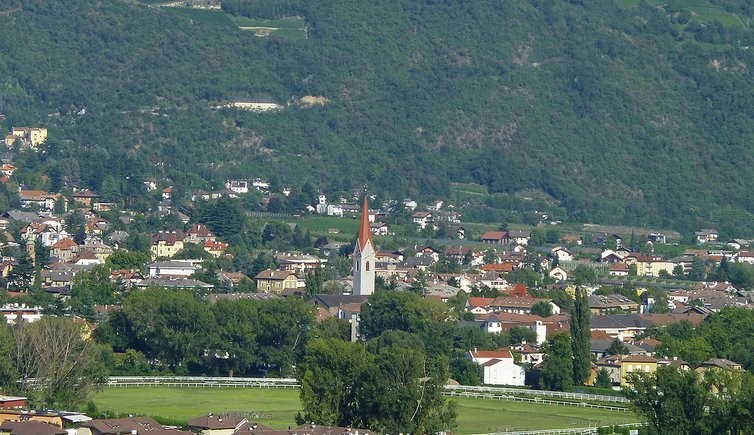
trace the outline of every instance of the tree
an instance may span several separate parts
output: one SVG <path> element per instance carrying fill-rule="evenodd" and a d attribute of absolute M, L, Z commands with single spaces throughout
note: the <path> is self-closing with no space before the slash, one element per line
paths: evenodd
<path fill-rule="evenodd" d="M 582 264 L 578 266 L 573 270 L 572 275 L 575 282 L 577 286 L 587 283 L 592 283 L 596 281 L 596 274 L 593 268 Z"/>
<path fill-rule="evenodd" d="M 442 394 L 447 377 L 447 363 L 443 365 L 430 362 L 422 350 L 407 345 L 403 338 L 394 341 L 390 340 L 375 348 L 375 353 L 369 352 L 364 345 L 335 339 L 314 340 L 308 344 L 306 355 L 299 378 L 302 386 L 300 395 L 304 412 L 299 421 L 313 421 L 318 424 L 369 428 L 380 433 L 434 433 L 451 430 L 455 427 L 455 411 Z"/>
<path fill-rule="evenodd" d="M 630 386 L 624 387 L 624 393 L 634 409 L 648 420 L 651 429 L 660 434 L 672 433 L 677 434 L 696 434 L 709 433 L 710 423 L 704 409 L 709 405 L 710 395 L 701 384 L 695 371 L 681 371 L 672 366 L 659 367 L 656 373 L 636 372 L 629 375 L 628 379 Z"/>
<path fill-rule="evenodd" d="M 204 247 L 198 244 L 187 242 L 182 249 L 173 256 L 174 259 L 199 259 L 204 260 L 212 258 L 212 255 L 204 249 Z"/>
<path fill-rule="evenodd" d="M 626 344 L 621 341 L 617 339 L 614 339 L 609 347 L 606 352 L 609 355 L 626 355 L 629 353 Z"/>
<path fill-rule="evenodd" d="M 612 382 L 609 371 L 604 367 L 599 370 L 595 382 L 595 386 L 601 388 L 612 388 Z"/>
<path fill-rule="evenodd" d="M 306 294 L 308 297 L 323 293 L 323 284 L 324 280 L 323 271 L 319 267 L 306 273 L 305 286 Z"/>
<path fill-rule="evenodd" d="M 541 301 L 534 304 L 531 309 L 531 314 L 537 315 L 541 317 L 549 317 L 553 314 L 552 307 L 550 303 L 545 301 Z"/>
<path fill-rule="evenodd" d="M 573 356 L 571 339 L 566 332 L 559 332 L 552 335 L 543 346 L 544 357 L 542 365 L 540 381 L 540 386 L 547 389 L 563 391 L 573 385 Z"/>
<path fill-rule="evenodd" d="M 128 270 L 135 269 L 139 270 L 145 267 L 150 260 L 150 256 L 146 252 L 134 251 L 129 251 L 121 249 L 118 249 L 111 255 L 107 257 L 105 264 L 112 270 L 119 270 L 126 269 Z"/>
<path fill-rule="evenodd" d="M 14 391 L 17 387 L 16 382 L 19 376 L 14 357 L 17 351 L 14 334 L 10 326 L 5 323 L 0 326 L 0 387 L 5 391 Z"/>
<path fill-rule="evenodd" d="M 494 264 L 498 262 L 499 258 L 494 248 L 488 248 L 485 252 L 483 258 L 484 263 L 487 264 Z"/>
<path fill-rule="evenodd" d="M 16 363 L 22 380 L 34 378 L 35 382 L 22 384 L 27 393 L 45 407 L 74 408 L 88 398 L 107 379 L 107 373 L 99 358 L 100 354 L 93 341 L 82 338 L 82 325 L 69 319 L 52 317 L 45 317 L 36 322 L 17 325 L 13 330 L 16 343 Z"/>
<path fill-rule="evenodd" d="M 71 290 L 71 296 L 70 305 L 76 315 L 81 315 L 90 320 L 94 320 L 94 305 L 114 304 L 117 300 L 115 294 L 118 290 L 116 285 L 112 280 L 110 274 L 110 269 L 103 265 L 97 265 L 89 272 L 83 272 L 79 274 L 74 278 Z"/>
<path fill-rule="evenodd" d="M 574 306 L 571 316 L 570 325 L 573 350 L 573 380 L 575 385 L 581 385 L 586 381 L 589 376 L 591 368 L 591 341 L 590 318 L 591 315 L 586 293 L 581 287 L 576 287 Z"/>
<path fill-rule="evenodd" d="M 11 288 L 23 291 L 29 290 L 35 274 L 35 267 L 28 253 L 24 249 L 16 265 L 11 270 L 8 276 L 8 282 Z"/>

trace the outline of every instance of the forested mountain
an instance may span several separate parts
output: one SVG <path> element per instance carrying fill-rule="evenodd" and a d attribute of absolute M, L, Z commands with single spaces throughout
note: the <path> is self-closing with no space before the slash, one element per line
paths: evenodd
<path fill-rule="evenodd" d="M 169 176 L 183 190 L 222 182 L 228 177 L 267 177 L 278 183 L 300 185 L 307 181 L 330 193 L 366 183 L 391 197 L 449 195 L 451 181 L 485 184 L 491 192 L 542 191 L 559 200 L 572 220 L 669 226 L 687 230 L 715 223 L 743 236 L 754 233 L 754 48 L 754 33 L 749 22 L 754 10 L 747 0 L 707 0 L 686 8 L 684 1 L 534 0 L 430 0 L 226 1 L 226 12 L 271 19 L 294 14 L 305 17 L 307 38 L 258 37 L 223 20 L 120 0 L 0 0 L 0 112 L 8 117 L 4 125 L 48 125 L 51 129 L 50 151 L 39 159 L 27 158 L 26 165 L 61 174 L 65 180 L 100 191 L 109 189 L 133 203 L 145 175 Z M 288 105 L 283 111 L 264 113 L 212 108 L 235 101 L 268 101 Z M 327 97 L 328 104 L 310 106 L 295 103 L 307 95 Z"/>

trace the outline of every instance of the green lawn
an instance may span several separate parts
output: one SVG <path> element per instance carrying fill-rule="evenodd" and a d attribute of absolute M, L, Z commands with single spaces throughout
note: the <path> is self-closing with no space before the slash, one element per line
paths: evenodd
<path fill-rule="evenodd" d="M 564 406 L 526 403 L 527 402 L 500 401 L 489 399 L 479 399 L 453 398 L 458 404 L 458 432 L 468 434 L 497 432 L 502 431 L 558 429 L 565 428 L 630 423 L 639 421 L 638 417 L 632 413 Z"/>
<path fill-rule="evenodd" d="M 286 219 L 285 222 L 292 223 L 296 223 L 300 226 L 302 230 L 307 230 L 315 234 L 328 236 L 328 228 L 336 228 L 340 229 L 340 235 L 349 239 L 354 237 L 358 234 L 360 221 L 359 219 L 350 218 L 344 217 L 344 218 L 329 216 L 318 216 L 314 215 L 305 219 Z"/>
<path fill-rule="evenodd" d="M 110 387 L 97 394 L 94 400 L 99 410 L 169 418 L 185 420 L 208 413 L 238 412 L 259 414 L 258 422 L 283 430 L 294 423 L 295 414 L 299 411 L 298 390 L 278 389 L 189 388 L 151 387 L 138 387 L 118 388 Z M 590 426 L 634 422 L 638 420 L 636 416 L 630 413 L 572 407 L 483 399 L 454 398 L 458 405 L 458 433 L 465 434 L 482 433 L 506 429 L 531 430 Z"/>
<path fill-rule="evenodd" d="M 189 8 L 172 7 L 164 9 L 189 18 L 192 20 L 206 24 L 220 27 L 231 28 L 235 28 L 237 27 L 227 14 L 219 10 L 213 10 Z"/>
<path fill-rule="evenodd" d="M 93 398 L 99 411 L 109 411 L 139 415 L 148 415 L 182 420 L 186 420 L 209 413 L 227 413 L 238 412 L 259 414 L 258 422 L 280 429 L 284 429 L 295 424 L 295 415 L 300 409 L 298 397 L 299 389 L 252 389 L 228 388 L 134 387 L 107 387 Z"/>

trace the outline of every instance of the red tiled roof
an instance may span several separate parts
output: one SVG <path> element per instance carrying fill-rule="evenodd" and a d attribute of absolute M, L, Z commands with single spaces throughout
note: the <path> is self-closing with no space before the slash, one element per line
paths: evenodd
<path fill-rule="evenodd" d="M 479 350 L 471 351 L 472 358 L 488 358 L 507 359 L 514 358 L 509 350 L 501 350 L 487 351 L 483 350 L 479 351 Z"/>

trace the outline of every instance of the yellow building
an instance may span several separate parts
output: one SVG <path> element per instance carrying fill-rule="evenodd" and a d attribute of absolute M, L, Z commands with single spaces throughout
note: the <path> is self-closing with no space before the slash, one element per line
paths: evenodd
<path fill-rule="evenodd" d="M 298 279 L 296 275 L 289 271 L 266 270 L 260 273 L 255 277 L 258 291 L 263 292 L 281 293 L 285 289 L 293 289 L 298 288 Z"/>
<path fill-rule="evenodd" d="M 620 372 L 621 376 L 620 381 L 620 386 L 631 385 L 627 380 L 628 375 L 635 372 L 655 373 L 657 371 L 658 361 L 655 359 L 646 355 L 630 355 L 623 357 L 620 361 Z"/>
<path fill-rule="evenodd" d="M 184 248 L 182 237 L 175 232 L 161 231 L 152 236 L 151 253 L 153 259 L 160 258 L 171 258 Z"/>
<path fill-rule="evenodd" d="M 35 148 L 46 141 L 48 134 L 47 128 L 14 127 L 13 126 L 11 135 L 16 137 L 33 148 Z M 6 145 L 9 139 L 6 136 Z M 12 145 L 12 142 L 8 145 Z"/>

